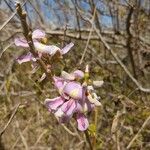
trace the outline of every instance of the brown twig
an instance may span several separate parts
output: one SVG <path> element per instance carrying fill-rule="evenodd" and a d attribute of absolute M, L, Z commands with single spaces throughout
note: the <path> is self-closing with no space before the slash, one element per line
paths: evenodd
<path fill-rule="evenodd" d="M 86 138 L 87 141 L 89 145 L 90 149 L 91 150 L 93 150 L 93 148 L 90 138 L 88 131 L 86 131 L 88 130 L 84 131 Z"/>
<path fill-rule="evenodd" d="M 17 11 L 15 11 L 8 19 L 6 22 L 5 21 L 1 27 L 0 28 L 0 32 L 10 21 L 17 13 Z M 21 7 L 25 5 L 26 4 L 26 0 L 21 6 Z"/>
<path fill-rule="evenodd" d="M 143 86 L 135 79 L 127 68 L 122 62 L 114 51 L 105 40 L 102 36 L 98 29 L 95 27 L 95 24 L 94 26 L 94 30 L 95 30 L 100 39 L 108 51 L 110 51 L 110 52 L 115 59 L 125 72 L 135 84 L 139 89 L 140 90 L 147 93 L 150 93 L 150 89 L 148 88 L 143 88 Z M 85 19 L 92 24 L 94 22 L 91 22 L 91 20 L 87 18 Z"/>
<path fill-rule="evenodd" d="M 131 20 L 133 12 L 134 12 L 134 8 L 132 6 L 129 10 L 128 16 L 127 17 L 126 26 L 127 36 L 128 34 L 127 43 L 127 48 L 131 63 L 132 70 L 133 72 L 133 76 L 137 79 L 136 69 L 135 68 L 135 64 L 133 56 L 133 51 L 131 45 L 132 39 L 132 35 L 130 31 L 131 24 Z"/>
<path fill-rule="evenodd" d="M 89 34 L 87 42 L 84 50 L 80 61 L 80 66 L 82 63 L 84 58 L 89 44 L 92 33 L 93 29 L 93 24 L 92 24 Z M 95 7 L 92 18 L 92 22 L 94 22 L 94 20 L 96 12 L 96 7 Z"/>
<path fill-rule="evenodd" d="M 127 147 L 127 149 L 131 149 L 130 148 L 135 140 L 136 140 L 141 132 L 145 127 L 150 120 L 150 115 L 145 121 L 142 126 L 137 133 L 130 142 Z"/>
<path fill-rule="evenodd" d="M 6 46 L 0 53 L 0 60 L 2 56 L 5 51 L 11 47 L 14 43 L 15 42 L 12 42 Z"/>
<path fill-rule="evenodd" d="M 26 150 L 30 150 L 29 149 L 27 142 L 27 141 L 23 135 L 23 134 L 20 129 L 19 124 L 18 120 L 17 122 L 16 120 L 16 126 L 20 136 L 23 143 L 23 145 L 24 145 Z"/>
<path fill-rule="evenodd" d="M 12 114 L 10 118 L 6 124 L 5 126 L 0 133 L 0 136 L 2 136 L 11 122 L 12 121 L 14 117 L 17 112 L 20 105 L 20 103 L 18 103 L 16 107 L 15 108 L 15 109 Z"/>

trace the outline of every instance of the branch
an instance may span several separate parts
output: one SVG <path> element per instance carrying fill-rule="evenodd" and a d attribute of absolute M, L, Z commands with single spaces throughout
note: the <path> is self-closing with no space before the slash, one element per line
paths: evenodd
<path fill-rule="evenodd" d="M 11 122 L 12 121 L 14 117 L 17 112 L 20 105 L 20 103 L 18 103 L 15 109 L 10 118 L 3 129 L 0 133 L 0 136 L 2 136 Z"/>
<path fill-rule="evenodd" d="M 8 19 L 7 21 L 3 23 L 3 24 L 0 28 L 0 32 L 9 22 L 17 13 L 17 11 L 15 11 Z M 21 6 L 21 7 L 25 5 L 26 4 L 26 0 Z"/>
<path fill-rule="evenodd" d="M 84 58 L 89 44 L 91 37 L 93 29 L 93 24 L 92 24 L 88 37 L 88 39 L 86 43 L 86 45 L 81 58 L 80 61 L 80 66 L 82 63 Z M 96 13 L 96 8 L 95 6 L 92 18 L 92 22 L 94 22 L 95 17 Z"/>
<path fill-rule="evenodd" d="M 11 47 L 14 43 L 15 42 L 12 42 L 6 46 L 0 53 L 0 60 L 2 56 L 5 51 Z"/>
<path fill-rule="evenodd" d="M 131 7 L 128 14 L 126 22 L 126 29 L 128 37 L 127 38 L 127 48 L 131 63 L 131 65 L 134 77 L 137 79 L 137 77 L 136 72 L 134 59 L 132 51 L 133 51 L 131 45 L 132 39 L 132 35 L 130 31 L 131 23 L 132 15 L 134 11 L 134 9 L 135 8 Z"/>
<path fill-rule="evenodd" d="M 135 84 L 139 89 L 140 90 L 144 92 L 150 93 L 150 89 L 146 88 L 143 88 L 141 84 L 135 79 L 127 68 L 122 62 L 114 51 L 105 40 L 102 36 L 98 29 L 95 27 L 95 24 L 94 26 L 94 30 L 95 30 L 101 41 L 104 45 L 109 52 L 110 50 L 110 52 L 115 59 L 125 72 Z M 93 24 L 90 19 L 86 18 L 86 20 L 92 24 Z"/>
<path fill-rule="evenodd" d="M 150 120 L 150 115 L 145 121 L 142 126 L 137 133 L 130 142 L 127 147 L 127 149 L 131 149 L 130 148 L 133 143 L 138 137 L 138 136 L 148 123 Z"/>
<path fill-rule="evenodd" d="M 33 55 L 36 59 L 38 56 L 35 50 L 34 44 L 32 38 L 32 34 L 30 30 L 26 21 L 26 13 L 22 11 L 22 9 L 20 3 L 17 3 L 16 5 L 16 9 L 20 19 L 23 30 L 24 37 L 25 37 L 28 43 L 30 50 L 30 51 Z M 41 59 L 37 59 L 37 61 L 43 70 L 46 74 L 49 79 L 50 79 L 51 81 L 52 77 L 51 73 L 47 71 L 47 68 L 45 64 Z"/>
<path fill-rule="evenodd" d="M 87 130 L 85 131 L 84 132 L 84 133 L 86 137 L 86 139 L 89 145 L 90 149 L 90 150 L 94 150 L 93 149 L 92 143 L 91 143 L 89 134 Z"/>

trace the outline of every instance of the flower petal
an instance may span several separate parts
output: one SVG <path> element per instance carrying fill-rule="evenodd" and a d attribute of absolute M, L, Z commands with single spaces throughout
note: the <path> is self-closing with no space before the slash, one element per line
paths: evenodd
<path fill-rule="evenodd" d="M 41 43 L 37 41 L 34 41 L 34 45 L 37 51 L 45 53 L 47 53 L 53 56 L 57 51 L 60 51 L 60 48 L 54 45 L 46 45 Z"/>
<path fill-rule="evenodd" d="M 84 102 L 83 111 L 85 112 L 89 112 L 93 110 L 95 106 L 92 102 L 91 104 L 87 99 L 85 103 Z"/>
<path fill-rule="evenodd" d="M 72 42 L 68 44 L 62 49 L 60 50 L 62 51 L 60 51 L 62 55 L 67 53 L 74 45 Z"/>
<path fill-rule="evenodd" d="M 89 125 L 89 123 L 87 119 L 84 114 L 81 113 L 77 115 L 77 118 L 78 128 L 80 131 L 84 131 L 87 130 L 87 129 Z"/>
<path fill-rule="evenodd" d="M 40 39 L 45 38 L 46 35 L 45 32 L 39 29 L 37 29 L 33 31 L 32 36 L 33 39 Z"/>
<path fill-rule="evenodd" d="M 99 101 L 97 96 L 96 93 L 92 93 L 92 95 L 90 94 L 87 96 L 88 100 L 93 104 L 96 106 L 101 106 L 102 105 Z"/>
<path fill-rule="evenodd" d="M 23 64 L 21 63 L 32 61 L 30 60 L 36 61 L 36 60 L 30 52 L 17 58 L 16 60 L 19 64 Z"/>
<path fill-rule="evenodd" d="M 47 109 L 55 110 L 64 103 L 64 99 L 61 97 L 57 97 L 52 99 L 46 99 L 45 101 L 45 105 L 49 108 Z"/>
<path fill-rule="evenodd" d="M 62 118 L 64 115 L 64 113 L 60 107 L 58 109 L 54 114 L 56 117 Z"/>
<path fill-rule="evenodd" d="M 62 94 L 62 91 L 65 85 L 65 80 L 62 78 L 55 76 L 53 78 L 55 87 L 57 88 L 60 94 Z"/>
<path fill-rule="evenodd" d="M 16 46 L 26 47 L 26 48 L 30 46 L 28 45 L 27 41 L 23 38 L 15 38 L 14 42 Z"/>
<path fill-rule="evenodd" d="M 80 79 L 84 77 L 84 73 L 80 70 L 77 70 L 73 72 L 73 73 L 75 77 L 75 78 L 79 78 Z"/>
<path fill-rule="evenodd" d="M 64 103 L 61 107 L 62 111 L 66 114 L 64 115 L 71 116 L 72 116 L 75 110 L 77 105 L 75 101 L 75 100 L 72 99 Z"/>
<path fill-rule="evenodd" d="M 80 83 L 76 82 L 70 82 L 66 84 L 63 90 L 63 92 L 69 96 L 74 99 L 78 99 L 78 100 L 83 98 L 83 89 Z"/>
<path fill-rule="evenodd" d="M 61 74 L 62 78 L 66 79 L 67 80 L 74 80 L 75 78 L 76 77 L 72 74 L 67 73 L 66 71 L 62 71 Z"/>
<path fill-rule="evenodd" d="M 80 102 L 81 101 L 78 101 L 76 102 L 77 106 L 75 112 L 80 113 L 84 112 L 83 111 L 83 107 Z"/>

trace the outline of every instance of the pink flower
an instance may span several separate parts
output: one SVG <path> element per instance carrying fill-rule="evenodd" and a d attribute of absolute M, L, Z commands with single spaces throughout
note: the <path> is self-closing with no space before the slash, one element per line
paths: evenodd
<path fill-rule="evenodd" d="M 39 57 L 40 57 L 42 53 L 46 53 L 52 56 L 58 51 L 61 55 L 67 54 L 66 53 L 75 45 L 72 43 L 67 44 L 64 48 L 60 49 L 60 48 L 54 45 L 46 45 L 40 42 L 40 40 L 44 39 L 45 37 L 46 39 L 46 35 L 44 31 L 38 29 L 34 31 L 33 30 L 32 37 L 35 49 L 38 53 Z M 20 62 L 20 64 L 24 62 L 32 61 L 34 59 L 36 61 L 37 58 L 36 57 L 35 59 L 31 53 L 26 54 L 28 55 L 24 55 L 20 57 L 17 60 L 19 64 Z M 24 47 L 25 48 L 29 48 L 29 46 L 25 38 L 16 38 L 14 42 L 16 46 Z"/>
<path fill-rule="evenodd" d="M 82 71 L 78 70 L 77 70 L 69 74 L 67 72 L 63 72 L 62 75 L 62 77 L 56 77 L 56 76 L 53 78 L 55 87 L 56 87 L 59 92 L 60 95 L 61 96 L 53 99 L 47 99 L 46 98 L 45 103 L 49 111 L 53 113 L 59 120 L 62 123 L 68 122 L 72 117 L 76 117 L 78 126 L 78 129 L 81 131 L 86 131 L 89 125 L 88 119 L 86 117 L 86 113 L 92 111 L 95 107 L 96 106 L 100 106 L 101 104 L 98 100 L 98 98 L 96 94 L 92 88 L 87 86 L 87 87 L 84 86 L 76 80 L 80 78 L 80 79 L 84 77 L 84 73 Z"/>
<path fill-rule="evenodd" d="M 63 93 L 64 93 L 70 97 L 76 100 L 80 100 L 83 99 L 83 88 L 80 83 L 73 81 L 67 83 L 66 84 L 63 89 Z"/>
<path fill-rule="evenodd" d="M 84 114 L 80 113 L 76 115 L 78 116 L 77 117 L 78 129 L 81 131 L 85 131 L 85 129 L 87 129 L 89 125 L 89 124 L 88 120 Z"/>
<path fill-rule="evenodd" d="M 82 79 L 84 77 L 84 73 L 80 70 L 75 70 L 74 72 L 70 73 L 70 74 L 64 71 L 63 70 L 61 75 L 63 79 L 69 80 Z"/>

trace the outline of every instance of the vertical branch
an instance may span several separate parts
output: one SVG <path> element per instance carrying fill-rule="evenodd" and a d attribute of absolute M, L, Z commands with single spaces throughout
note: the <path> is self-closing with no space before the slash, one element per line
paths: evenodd
<path fill-rule="evenodd" d="M 133 76 L 137 79 L 136 71 L 135 68 L 135 64 L 134 60 L 133 55 L 131 44 L 132 40 L 132 35 L 130 31 L 131 23 L 132 15 L 134 11 L 134 7 L 130 7 L 130 9 L 127 17 L 126 26 L 127 36 L 128 34 L 127 43 L 127 48 L 131 63 L 132 70 L 133 72 Z"/>
<path fill-rule="evenodd" d="M 0 133 L 0 138 L 2 136 L 11 122 L 15 116 L 19 108 L 20 104 L 21 103 L 18 103 L 15 108 L 15 109 L 12 114 L 9 120 L 6 124 L 5 126 Z"/>
<path fill-rule="evenodd" d="M 99 109 L 95 108 L 95 114 L 94 119 L 95 129 L 96 129 L 93 141 L 93 146 L 94 150 L 96 150 L 96 145 L 97 133 L 97 129 L 98 115 L 98 110 Z"/>
<path fill-rule="evenodd" d="M 37 53 L 36 53 L 34 45 L 32 39 L 32 34 L 30 30 L 26 21 L 26 13 L 22 11 L 22 9 L 20 3 L 17 3 L 16 8 L 18 14 L 20 19 L 23 30 L 23 34 L 27 41 L 30 49 L 30 51 L 36 59 L 36 57 L 38 57 Z M 52 77 L 51 73 L 47 71 L 47 68 L 45 64 L 41 59 L 37 59 L 38 62 L 41 67 L 46 74 L 49 79 L 50 79 L 51 81 Z"/>
<path fill-rule="evenodd" d="M 140 13 L 141 0 L 137 0 L 136 3 L 136 5 L 134 17 L 133 20 L 134 18 L 134 29 L 135 35 L 134 39 L 135 37 L 134 44 L 134 51 L 138 53 L 135 54 L 137 54 L 138 60 L 138 64 L 140 67 L 141 69 L 142 64 L 142 60 L 140 52 L 140 43 L 139 45 L 140 40 L 139 42 L 140 28 L 139 27 L 140 21 L 139 17 Z"/>
<path fill-rule="evenodd" d="M 120 29 L 120 25 L 119 20 L 120 22 L 119 17 L 119 8 L 118 3 L 114 5 L 116 5 L 116 29 L 118 34 Z"/>
<path fill-rule="evenodd" d="M 114 31 L 116 32 L 115 21 L 115 17 L 113 11 L 114 11 L 113 8 L 114 10 L 112 2 L 108 2 L 109 11 L 111 18 Z"/>
<path fill-rule="evenodd" d="M 81 65 L 82 63 L 87 50 L 90 40 L 93 30 L 94 23 L 92 24 L 90 25 L 92 25 L 90 29 L 90 31 L 86 45 L 84 50 L 79 64 Z M 92 22 L 94 22 L 95 17 L 96 13 L 96 7 L 95 7 L 92 18 Z"/>
<path fill-rule="evenodd" d="M 81 38 L 80 23 L 79 17 L 78 13 L 77 8 L 77 0 L 75 0 L 75 5 L 74 3 L 75 7 L 76 19 L 79 32 L 79 38 Z"/>
<path fill-rule="evenodd" d="M 4 0 L 4 1 L 8 7 L 11 11 L 12 12 L 14 12 L 12 7 L 11 6 L 7 1 L 8 0 Z"/>
<path fill-rule="evenodd" d="M 97 11 L 96 6 L 97 5 L 95 5 L 93 0 L 89 0 L 89 2 L 92 12 L 93 15 L 95 10 L 93 9 L 96 9 L 95 18 L 95 22 L 97 23 L 95 23 L 97 28 L 101 31 L 101 26 L 99 20 Z"/>
<path fill-rule="evenodd" d="M 43 16 L 42 17 L 41 12 L 39 12 L 38 2 L 36 2 L 36 6 L 34 6 L 34 4 L 29 0 L 28 1 L 38 15 L 40 19 L 40 21 L 43 25 L 44 21 Z"/>
<path fill-rule="evenodd" d="M 94 150 L 93 149 L 92 143 L 91 143 L 89 134 L 87 130 L 83 133 L 85 133 L 86 139 L 89 144 L 90 150 Z"/>

